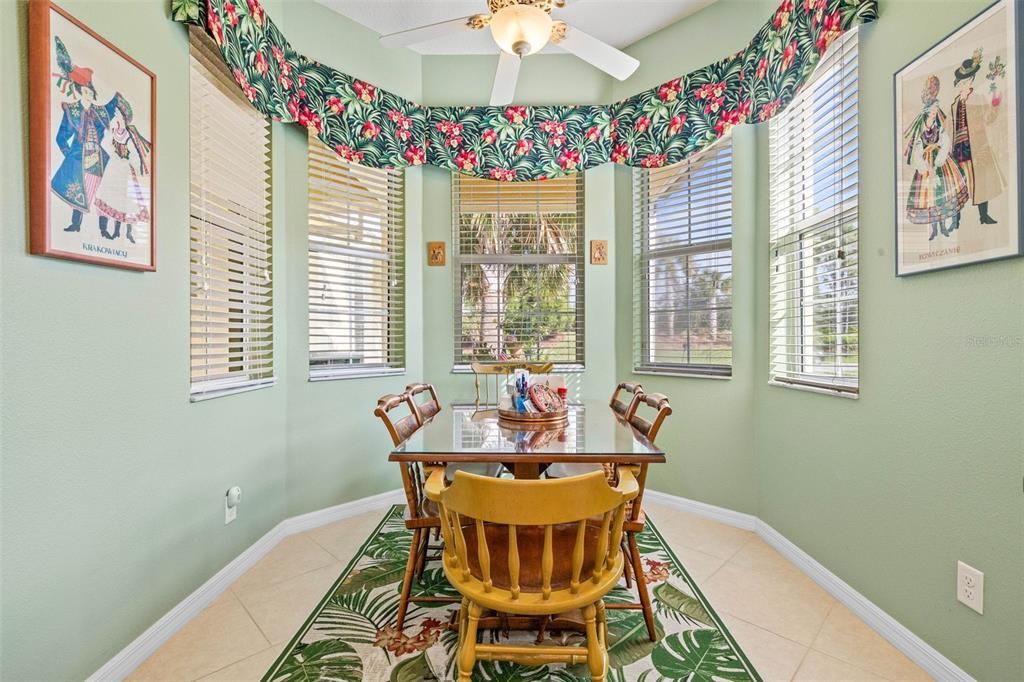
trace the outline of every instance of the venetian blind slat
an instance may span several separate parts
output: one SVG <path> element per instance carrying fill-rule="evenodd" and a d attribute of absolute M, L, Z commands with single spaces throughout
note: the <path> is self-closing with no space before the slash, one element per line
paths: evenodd
<path fill-rule="evenodd" d="M 241 95 L 213 47 L 203 32 L 190 29 L 190 319 L 190 394 L 193 401 L 273 384 L 273 305 L 270 170 L 270 126 Z"/>
<path fill-rule="evenodd" d="M 401 170 L 374 169 L 344 162 L 314 136 L 310 136 L 308 146 L 309 203 L 308 266 L 309 352 L 310 378 L 316 380 L 403 372 L 405 365 L 404 176 Z"/>
<path fill-rule="evenodd" d="M 855 397 L 859 390 L 858 229 L 859 160 L 857 31 L 851 31 L 834 42 L 809 82 L 789 108 L 770 123 L 770 380 L 777 384 L 802 386 Z"/>
<path fill-rule="evenodd" d="M 700 374 L 714 376 L 731 375 L 732 341 L 732 141 L 727 138 L 707 150 L 669 167 L 633 170 L 634 276 L 634 327 L 633 356 L 635 372 Z"/>

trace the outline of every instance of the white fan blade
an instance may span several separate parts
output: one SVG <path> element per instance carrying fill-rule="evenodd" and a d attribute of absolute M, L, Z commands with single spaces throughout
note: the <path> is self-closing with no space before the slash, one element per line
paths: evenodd
<path fill-rule="evenodd" d="M 427 25 L 386 35 L 380 36 L 380 44 L 385 47 L 404 47 L 449 35 L 463 29 L 470 30 L 467 23 L 471 17 L 467 16 Z"/>
<path fill-rule="evenodd" d="M 495 106 L 510 104 L 513 100 L 522 59 L 521 57 L 502 51 L 500 55 L 491 94 L 490 105 Z"/>
<path fill-rule="evenodd" d="M 563 39 L 556 44 L 562 48 L 619 80 L 625 80 L 639 67 L 639 61 L 627 54 L 574 27 L 569 26 Z"/>

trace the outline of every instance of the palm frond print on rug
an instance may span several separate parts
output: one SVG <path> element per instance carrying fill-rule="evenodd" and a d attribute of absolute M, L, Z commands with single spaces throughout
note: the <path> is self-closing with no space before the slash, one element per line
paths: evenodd
<path fill-rule="evenodd" d="M 359 680 L 400 682 L 447 680 L 455 678 L 454 659 L 458 633 L 446 628 L 456 604 L 411 604 L 403 634 L 393 629 L 411 536 L 403 524 L 403 505 L 393 506 L 267 673 L 262 682 L 353 681 Z M 709 681 L 761 681 L 759 676 L 649 518 L 646 530 L 638 539 L 654 603 L 659 642 L 650 642 L 640 610 L 608 609 L 609 682 L 659 682 L 668 680 Z M 504 662 L 478 662 L 473 680 L 510 682 L 590 680 L 586 665 L 568 666 L 562 664 L 530 667 Z M 414 583 L 413 596 L 459 596 L 445 578 L 439 561 L 430 561 L 421 582 Z M 574 632 L 548 634 L 549 643 L 580 645 L 583 636 Z M 635 601 L 623 581 L 606 599 L 606 603 Z M 533 642 L 534 632 L 512 632 L 512 639 Z M 507 637 L 489 630 L 483 638 Z"/>

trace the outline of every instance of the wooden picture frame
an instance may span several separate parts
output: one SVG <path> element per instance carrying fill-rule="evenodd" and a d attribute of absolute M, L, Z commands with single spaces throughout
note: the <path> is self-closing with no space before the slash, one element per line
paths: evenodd
<path fill-rule="evenodd" d="M 443 241 L 427 241 L 427 262 L 428 266 L 444 266 L 446 263 L 446 243 Z"/>
<path fill-rule="evenodd" d="M 893 75 L 895 219 L 895 274 L 900 277 L 1024 255 L 1024 159 L 1021 115 L 1024 111 L 1024 74 L 1021 67 L 1021 37 L 1024 33 L 1024 8 L 1011 0 L 999 0 L 952 31 Z"/>
<path fill-rule="evenodd" d="M 593 265 L 607 265 L 609 256 L 608 251 L 608 240 L 591 240 L 590 245 L 590 263 Z"/>
<path fill-rule="evenodd" d="M 50 0 L 28 0 L 29 147 L 29 251 L 33 254 L 140 271 L 156 271 L 155 211 L 156 115 L 156 75 Z"/>

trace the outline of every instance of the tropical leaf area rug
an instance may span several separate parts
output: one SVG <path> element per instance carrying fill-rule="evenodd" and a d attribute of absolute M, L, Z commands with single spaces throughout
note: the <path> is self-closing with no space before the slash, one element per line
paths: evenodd
<path fill-rule="evenodd" d="M 393 628 L 411 535 L 403 526 L 403 506 L 395 505 L 389 511 L 265 676 L 262 682 L 357 681 L 406 682 L 452 680 L 455 676 L 454 661 L 457 633 L 447 627 L 456 604 L 442 603 L 411 604 L 403 634 Z M 609 663 L 608 682 L 660 682 L 668 680 L 761 682 L 759 676 L 649 518 L 645 531 L 638 539 L 656 614 L 658 643 L 649 640 L 641 610 L 607 610 Z M 534 668 L 505 662 L 478 662 L 473 680 L 511 682 L 590 680 L 586 665 L 567 666 L 559 663 Z M 438 561 L 430 561 L 421 581 L 414 584 L 413 596 L 459 596 L 446 580 Z M 535 642 L 536 633 L 486 631 L 482 636 L 490 640 Z M 574 632 L 550 632 L 547 643 L 582 645 L 582 636 Z M 606 599 L 606 603 L 636 601 L 623 582 Z"/>

